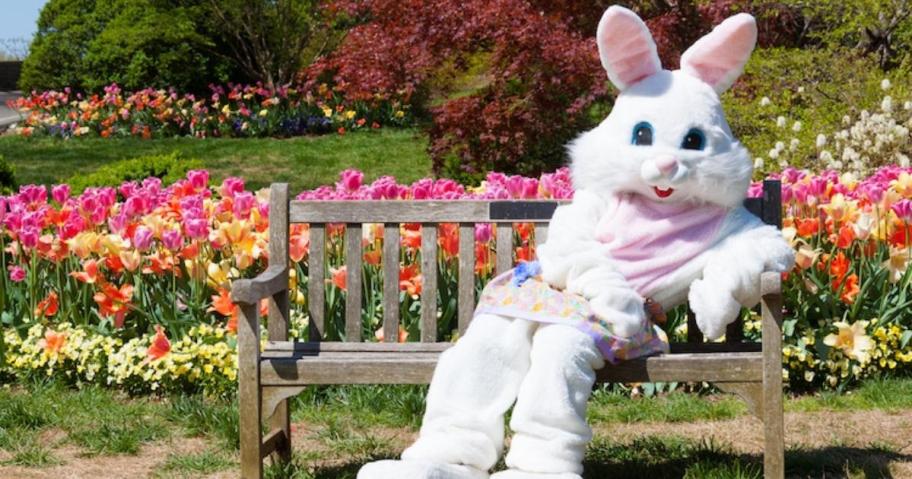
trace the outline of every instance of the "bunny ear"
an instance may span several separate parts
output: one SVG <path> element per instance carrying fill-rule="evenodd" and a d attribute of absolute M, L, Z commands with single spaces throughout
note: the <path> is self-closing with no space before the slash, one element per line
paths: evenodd
<path fill-rule="evenodd" d="M 606 10 L 598 25 L 597 34 L 597 41 L 601 62 L 613 84 L 622 91 L 631 85 L 661 70 L 661 65 L 653 38 L 642 20 L 633 11 L 617 6 L 612 6 Z"/>
<path fill-rule="evenodd" d="M 681 70 L 704 81 L 720 94 L 729 88 L 742 72 L 756 44 L 757 36 L 756 20 L 751 15 L 742 13 L 728 18 L 691 46 L 681 57 Z"/>

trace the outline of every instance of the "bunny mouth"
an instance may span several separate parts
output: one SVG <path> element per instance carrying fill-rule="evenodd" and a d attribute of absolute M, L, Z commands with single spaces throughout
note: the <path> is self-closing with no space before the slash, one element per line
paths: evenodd
<path fill-rule="evenodd" d="M 674 189 L 672 188 L 662 189 L 658 187 L 653 187 L 653 189 L 656 195 L 660 198 L 666 198 L 670 196 L 674 191 Z"/>

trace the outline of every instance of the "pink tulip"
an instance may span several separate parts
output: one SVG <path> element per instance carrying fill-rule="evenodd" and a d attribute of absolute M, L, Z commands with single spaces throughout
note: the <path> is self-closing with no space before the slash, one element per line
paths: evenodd
<path fill-rule="evenodd" d="M 227 177 L 223 182 L 219 190 L 220 195 L 223 197 L 233 198 L 237 194 L 243 191 L 245 187 L 243 179 L 235 177 Z"/>
<path fill-rule="evenodd" d="M 26 271 L 22 268 L 18 266 L 8 266 L 9 275 L 10 279 L 14 282 L 21 282 L 25 280 L 26 276 Z"/>
<path fill-rule="evenodd" d="M 187 173 L 187 178 L 194 190 L 199 191 L 207 188 L 209 179 L 209 172 L 206 170 L 192 170 Z"/>
<path fill-rule="evenodd" d="M 19 233 L 19 238 L 20 242 L 24 248 L 29 249 L 33 249 L 37 247 L 38 242 L 40 234 L 40 230 L 31 227 L 27 227 L 22 229 Z"/>
<path fill-rule="evenodd" d="M 252 209 L 256 203 L 256 198 L 251 192 L 241 192 L 234 197 L 233 206 L 233 212 L 236 218 L 241 219 L 245 219 L 249 218 Z"/>
<path fill-rule="evenodd" d="M 340 173 L 340 180 L 337 184 L 337 188 L 351 192 L 358 190 L 362 186 L 364 175 L 361 171 L 354 169 L 347 169 Z"/>
<path fill-rule="evenodd" d="M 195 218 L 191 218 L 184 221 L 184 229 L 187 236 L 193 239 L 202 240 L 207 238 L 209 233 L 209 226 L 207 220 Z"/>
<path fill-rule="evenodd" d="M 898 201 L 891 206 L 892 209 L 900 219 L 906 223 L 912 223 L 912 202 L 908 199 L 904 199 L 899 201 Z"/>
<path fill-rule="evenodd" d="M 52 186 L 52 197 L 54 201 L 61 205 L 65 203 L 69 198 L 71 193 L 71 189 L 69 185 L 65 184 L 61 184 Z"/>
<path fill-rule="evenodd" d="M 179 249 L 183 246 L 183 242 L 182 237 L 180 231 L 176 230 L 166 230 L 162 235 L 162 242 L 166 248 L 172 251 L 175 251 Z"/>
<path fill-rule="evenodd" d="M 491 223 L 479 223 L 475 225 L 475 242 L 485 243 L 489 242 L 492 238 L 493 234 L 493 228 Z"/>
<path fill-rule="evenodd" d="M 148 228 L 140 225 L 135 231 L 133 237 L 133 244 L 136 249 L 142 251 L 146 251 L 151 248 L 153 237 L 153 232 Z"/>

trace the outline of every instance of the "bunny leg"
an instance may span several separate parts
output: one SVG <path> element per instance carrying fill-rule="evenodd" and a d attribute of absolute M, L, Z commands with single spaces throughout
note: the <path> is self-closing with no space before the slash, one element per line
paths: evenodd
<path fill-rule="evenodd" d="M 593 339 L 586 333 L 565 325 L 543 325 L 535 334 L 531 354 L 531 366 L 521 386 L 510 424 L 514 434 L 506 461 L 510 470 L 494 476 L 504 479 L 579 479 L 583 468 L 582 463 L 587 443 L 591 440 L 592 432 L 586 421 L 586 407 L 596 376 L 595 371 L 605 365 L 604 360 Z"/>
<path fill-rule="evenodd" d="M 403 452 L 401 461 L 383 461 L 366 465 L 359 474 L 359 479 L 464 479 L 486 478 L 487 472 L 497 461 L 503 449 L 503 415 L 515 400 L 519 386 L 528 369 L 532 335 L 538 324 L 530 321 L 509 319 L 493 315 L 479 315 L 472 322 L 465 335 L 451 348 L 442 354 L 434 373 L 427 397 L 427 407 L 417 441 Z"/>

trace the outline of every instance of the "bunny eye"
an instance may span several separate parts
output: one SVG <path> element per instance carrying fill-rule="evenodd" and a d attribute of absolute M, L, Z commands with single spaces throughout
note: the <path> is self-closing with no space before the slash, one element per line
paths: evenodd
<path fill-rule="evenodd" d="M 705 134 L 700 130 L 692 127 L 685 136 L 681 144 L 681 149 L 694 150 L 703 150 L 705 145 Z"/>
<path fill-rule="evenodd" d="M 631 143 L 640 146 L 647 146 L 653 144 L 653 130 L 651 125 L 647 122 L 641 122 L 634 126 Z"/>

